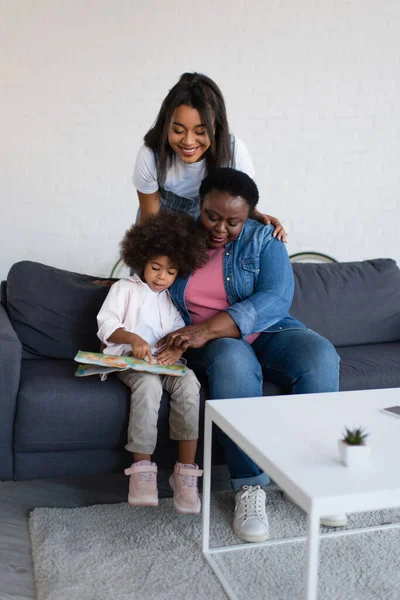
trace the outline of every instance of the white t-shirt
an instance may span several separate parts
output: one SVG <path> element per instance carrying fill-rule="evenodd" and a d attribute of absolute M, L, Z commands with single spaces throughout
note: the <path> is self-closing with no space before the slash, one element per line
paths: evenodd
<path fill-rule="evenodd" d="M 203 159 L 198 162 L 190 164 L 185 163 L 176 155 L 172 165 L 167 172 L 166 179 L 163 186 L 165 189 L 185 198 L 197 198 L 199 194 L 199 188 L 202 180 L 206 175 L 206 159 Z M 140 192 L 146 194 L 151 194 L 155 192 L 159 189 L 157 178 L 157 171 L 155 157 L 153 151 L 144 144 L 137 154 L 133 177 L 133 182 L 136 189 Z M 245 173 L 254 178 L 255 171 L 247 148 L 241 140 L 232 136 L 234 143 L 234 148 L 233 167 Z"/>

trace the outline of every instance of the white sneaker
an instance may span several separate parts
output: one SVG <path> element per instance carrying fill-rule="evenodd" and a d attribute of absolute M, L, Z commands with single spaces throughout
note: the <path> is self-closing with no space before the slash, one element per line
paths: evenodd
<path fill-rule="evenodd" d="M 269 528 L 265 505 L 266 497 L 265 492 L 258 486 L 244 486 L 235 494 L 235 508 L 233 526 L 234 531 L 237 536 L 244 541 L 249 542 L 261 542 L 266 541 L 269 537 Z"/>
<path fill-rule="evenodd" d="M 347 525 L 347 518 L 346 514 L 339 514 L 337 515 L 329 515 L 321 517 L 320 524 L 327 527 L 343 527 Z M 283 492 L 283 497 L 288 501 L 294 504 L 296 504 L 292 497 L 291 497 L 285 492 Z"/>

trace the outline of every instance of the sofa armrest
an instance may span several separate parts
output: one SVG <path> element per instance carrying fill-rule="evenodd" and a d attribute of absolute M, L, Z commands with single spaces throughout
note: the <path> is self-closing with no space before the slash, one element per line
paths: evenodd
<path fill-rule="evenodd" d="M 13 434 L 19 384 L 21 364 L 22 346 L 12 326 L 4 307 L 0 304 L 0 480 L 13 479 Z"/>

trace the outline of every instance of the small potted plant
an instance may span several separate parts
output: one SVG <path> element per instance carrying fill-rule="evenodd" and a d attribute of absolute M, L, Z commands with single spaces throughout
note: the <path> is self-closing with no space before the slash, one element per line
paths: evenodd
<path fill-rule="evenodd" d="M 369 460 L 370 448 L 366 443 L 368 435 L 363 428 L 356 428 L 350 429 L 346 427 L 343 434 L 343 438 L 339 440 L 339 453 L 341 461 L 348 467 L 353 468 L 361 468 L 366 466 Z"/>

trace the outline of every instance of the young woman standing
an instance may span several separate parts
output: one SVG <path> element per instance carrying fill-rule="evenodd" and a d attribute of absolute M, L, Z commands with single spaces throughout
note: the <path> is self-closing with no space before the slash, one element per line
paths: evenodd
<path fill-rule="evenodd" d="M 188 213 L 197 219 L 200 213 L 199 188 L 202 180 L 207 174 L 219 167 L 231 167 L 243 172 L 254 178 L 254 168 L 248 150 L 242 141 L 229 132 L 224 99 L 219 87 L 207 76 L 197 73 L 184 73 L 163 101 L 155 123 L 144 137 L 144 144 L 137 154 L 133 178 L 139 200 L 141 219 L 164 208 L 175 211 Z M 265 224 L 271 224 L 275 227 L 274 235 L 278 240 L 286 241 L 286 233 L 279 220 L 255 210 L 251 217 Z"/>

